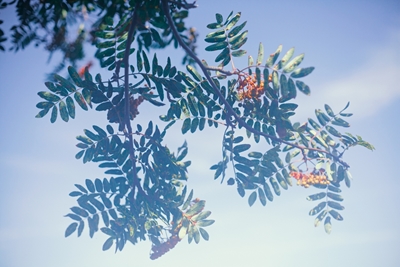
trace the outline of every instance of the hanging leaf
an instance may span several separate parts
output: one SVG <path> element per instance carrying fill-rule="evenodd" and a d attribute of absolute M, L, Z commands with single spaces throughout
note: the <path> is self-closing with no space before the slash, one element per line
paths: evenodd
<path fill-rule="evenodd" d="M 51 118 L 50 117 L 50 122 L 53 123 L 56 121 L 58 114 L 58 110 L 56 106 L 55 105 L 52 109 Z"/>
<path fill-rule="evenodd" d="M 267 202 L 266 197 L 264 191 L 260 188 L 258 188 L 258 193 L 259 199 L 262 205 L 265 206 Z"/>
<path fill-rule="evenodd" d="M 109 249 L 113 245 L 114 239 L 115 238 L 111 237 L 107 239 L 103 245 L 102 250 L 105 251 Z"/>
<path fill-rule="evenodd" d="M 313 201 L 321 199 L 325 197 L 326 195 L 326 193 L 325 192 L 321 192 L 321 193 L 314 194 L 307 197 L 306 199 L 310 201 Z"/>
<path fill-rule="evenodd" d="M 331 216 L 335 219 L 339 221 L 342 221 L 343 219 L 343 218 L 338 212 L 334 210 L 330 210 L 329 212 Z"/>
<path fill-rule="evenodd" d="M 75 232 L 76 229 L 78 225 L 78 223 L 74 222 L 75 223 L 71 223 L 67 228 L 65 232 L 65 237 L 71 236 L 70 235 L 74 232 Z"/>
<path fill-rule="evenodd" d="M 322 202 L 320 203 L 315 207 L 311 210 L 310 209 L 309 215 L 312 216 L 318 213 L 324 208 L 325 208 L 326 204 L 326 202 Z"/>
<path fill-rule="evenodd" d="M 255 191 L 253 191 L 250 195 L 248 199 L 248 203 L 250 207 L 252 206 L 257 198 L 257 192 Z"/>
<path fill-rule="evenodd" d="M 199 228 L 199 231 L 203 239 L 207 241 L 209 240 L 209 235 L 206 230 L 202 229 L 204 228 Z"/>
<path fill-rule="evenodd" d="M 331 220 L 329 215 L 328 217 L 326 217 L 324 224 L 325 232 L 328 234 L 330 234 L 332 229 Z"/>

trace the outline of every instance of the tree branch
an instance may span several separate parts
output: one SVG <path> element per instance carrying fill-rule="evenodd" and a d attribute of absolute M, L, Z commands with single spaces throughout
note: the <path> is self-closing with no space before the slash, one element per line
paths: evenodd
<path fill-rule="evenodd" d="M 188 55 L 198 64 L 206 78 L 212 87 L 215 93 L 221 101 L 225 107 L 225 110 L 227 114 L 226 119 L 228 126 L 235 128 L 230 118 L 233 117 L 240 127 L 244 128 L 255 134 L 263 136 L 277 142 L 286 144 L 297 148 L 303 151 L 306 149 L 324 153 L 330 156 L 343 165 L 348 167 L 349 165 L 338 157 L 327 151 L 321 149 L 302 146 L 295 144 L 272 135 L 267 134 L 256 130 L 243 121 L 239 116 L 233 109 L 219 90 L 212 79 L 207 70 L 214 68 L 206 67 L 201 61 L 186 44 L 182 39 L 179 34 L 171 17 L 169 10 L 168 4 L 169 0 L 162 0 L 162 6 L 164 14 L 166 17 L 169 25 L 175 38 Z M 221 69 L 216 68 L 221 72 Z"/>
<path fill-rule="evenodd" d="M 126 125 L 126 130 L 124 126 L 125 137 L 126 135 L 129 140 L 129 156 L 132 163 L 132 173 L 133 177 L 132 182 L 132 193 L 131 200 L 133 204 L 133 202 L 135 195 L 135 188 L 138 188 L 138 192 L 144 193 L 139 181 L 136 170 L 136 165 L 135 150 L 133 144 L 133 133 L 130 120 L 130 104 L 129 81 L 129 54 L 133 37 L 137 24 L 138 13 L 138 9 L 140 6 L 140 2 L 138 1 L 135 6 L 132 17 L 129 30 L 127 39 L 127 43 L 123 60 L 124 66 L 124 89 L 125 113 L 124 122 L 120 122 Z"/>

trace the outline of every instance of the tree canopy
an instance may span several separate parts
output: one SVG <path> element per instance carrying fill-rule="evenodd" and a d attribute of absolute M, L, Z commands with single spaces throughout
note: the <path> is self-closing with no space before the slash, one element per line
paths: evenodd
<path fill-rule="evenodd" d="M 73 221 L 64 232 L 66 237 L 76 232 L 79 237 L 87 225 L 90 237 L 100 230 L 107 236 L 102 250 L 108 250 L 114 245 L 115 251 L 122 250 L 128 241 L 133 244 L 150 239 L 152 246 L 150 258 L 155 259 L 166 253 L 188 235 L 188 243 L 210 239 L 205 227 L 214 224 L 210 211 L 205 209 L 205 201 L 195 197 L 193 190 L 187 187 L 191 162 L 187 159 L 188 145 L 182 136 L 182 145 L 173 153 L 164 143 L 164 138 L 171 127 L 180 127 L 182 134 L 199 134 L 206 127 L 223 127 L 221 160 L 210 167 L 214 172 L 214 179 L 236 187 L 239 195 L 246 198 L 250 207 L 258 200 L 264 206 L 296 182 L 298 186 L 319 188 L 321 192 L 307 196 L 307 200 L 320 202 L 308 213 L 315 217 L 315 226 L 322 222 L 327 233 L 331 233 L 331 218 L 342 222 L 343 198 L 340 193 L 343 183 L 349 188 L 351 182 L 350 165 L 342 156 L 353 146 L 362 146 L 370 150 L 375 148 L 359 136 L 341 131 L 351 126 L 346 120 L 353 115 L 347 112 L 348 104 L 337 113 L 327 104 L 315 110 L 315 116 L 302 123 L 291 121 L 298 106 L 295 102 L 298 92 L 309 96 L 311 88 L 302 80 L 313 71 L 315 67 L 300 67 L 305 54 L 295 55 L 294 47 L 284 52 L 281 45 L 267 57 L 261 42 L 256 57 L 248 56 L 248 66 L 235 66 L 234 59 L 248 54 L 243 48 L 247 40 L 246 22 L 240 22 L 241 14 L 232 12 L 226 16 L 217 13 L 214 21 L 206 25 L 210 30 L 204 41 L 209 44 L 204 50 L 215 55 L 216 67 L 200 59 L 196 50 L 197 34 L 194 28 L 187 26 L 185 20 L 196 5 L 182 0 L 155 0 L 107 1 L 70 0 L 66 1 L 24 1 L 0 2 L 1 9 L 15 4 L 19 23 L 11 28 L 11 50 L 16 51 L 23 49 L 32 43 L 45 48 L 51 54 L 60 50 L 64 55 L 62 61 L 45 85 L 48 90 L 37 92 L 42 101 L 36 105 L 40 110 L 36 117 L 41 118 L 49 115 L 52 124 L 60 117 L 65 122 L 75 118 L 76 108 L 105 112 L 108 124 L 83 130 L 83 134 L 76 137 L 79 151 L 75 156 L 84 162 L 94 162 L 104 169 L 105 178 L 86 179 L 70 193 L 77 203 L 65 216 Z M 97 48 L 96 56 L 102 68 L 109 70 L 109 76 L 103 79 L 100 74 L 91 73 L 89 67 L 79 70 L 76 64 L 85 57 L 84 49 L 86 41 Z M 155 50 L 170 46 L 184 50 L 183 68 L 168 57 L 166 65 L 160 65 Z M 146 101 L 156 107 L 168 106 L 167 113 L 163 109 L 145 125 L 134 124 L 141 104 Z M 251 142 L 266 144 L 263 152 L 252 148 Z M 67 65 L 69 76 L 65 78 L 58 73 Z M 0 43 L 6 40 L 4 32 L 0 30 Z"/>

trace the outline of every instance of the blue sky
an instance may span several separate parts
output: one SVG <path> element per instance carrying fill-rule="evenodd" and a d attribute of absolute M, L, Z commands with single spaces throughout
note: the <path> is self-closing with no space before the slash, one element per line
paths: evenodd
<path fill-rule="evenodd" d="M 173 151 L 187 139 L 189 147 L 188 157 L 193 162 L 189 170 L 188 186 L 194 188 L 196 196 L 207 201 L 207 207 L 216 223 L 208 228 L 210 240 L 188 245 L 185 238 L 174 249 L 156 261 L 149 261 L 150 242 L 143 242 L 135 246 L 127 245 L 123 251 L 116 254 L 112 251 L 102 252 L 101 247 L 106 238 L 101 232 L 90 239 L 86 230 L 80 238 L 73 235 L 65 240 L 64 231 L 71 221 L 63 217 L 75 203 L 67 194 L 74 189 L 73 183 L 83 183 L 86 178 L 106 177 L 94 164 L 83 164 L 73 158 L 77 151 L 75 137 L 94 124 L 102 126 L 107 125 L 103 113 L 77 111 L 76 119 L 65 123 L 60 120 L 51 125 L 48 118 L 34 119 L 38 111 L 35 106 L 40 100 L 36 92 L 44 90 L 44 74 L 52 70 L 57 58 L 47 65 L 47 54 L 41 49 L 30 47 L 21 53 L 0 53 L 1 86 L 0 115 L 1 134 L 0 167 L 2 171 L 0 191 L 0 266 L 14 267 L 25 266 L 182 266 L 188 264 L 192 266 L 307 266 L 312 267 L 323 266 L 400 266 L 399 194 L 400 182 L 397 173 L 399 143 L 397 139 L 400 128 L 400 87 L 397 81 L 400 73 L 400 2 L 387 0 L 379 1 L 255 1 L 198 1 L 199 8 L 190 12 L 190 22 L 199 32 L 199 56 L 211 63 L 216 55 L 202 52 L 206 44 L 203 40 L 209 30 L 204 26 L 213 21 L 216 11 L 226 17 L 230 11 L 242 12 L 242 21 L 248 20 L 249 40 L 245 48 L 251 55 L 256 56 L 259 42 L 263 42 L 266 54 L 274 52 L 280 43 L 285 51 L 294 46 L 297 54 L 306 53 L 302 66 L 313 66 L 317 69 L 304 80 L 312 89 L 311 97 L 301 95 L 295 100 L 300 103 L 298 120 L 303 121 L 326 103 L 337 111 L 351 101 L 349 111 L 356 114 L 348 120 L 352 126 L 348 132 L 359 134 L 377 148 L 373 153 L 362 148 L 355 148 L 345 155 L 354 179 L 350 189 L 343 188 L 344 203 L 343 222 L 333 221 L 333 232 L 328 236 L 321 226 L 315 228 L 308 212 L 315 204 L 304 199 L 317 190 L 292 187 L 264 208 L 258 201 L 252 208 L 248 207 L 247 198 L 240 198 L 235 189 L 213 180 L 213 172 L 208 168 L 220 160 L 221 129 L 208 129 L 196 134 L 179 137 L 180 125 L 176 125 L 167 137 L 166 143 Z M 160 115 L 144 105 L 137 122 L 145 125 L 147 119 Z M 173 49 L 167 52 L 157 51 L 158 59 L 168 54 L 178 66 L 182 54 Z M 15 19 L 14 15 L 1 9 L 0 16 L 6 20 Z M 101 71 L 104 78 L 108 75 L 96 66 L 93 73 Z"/>

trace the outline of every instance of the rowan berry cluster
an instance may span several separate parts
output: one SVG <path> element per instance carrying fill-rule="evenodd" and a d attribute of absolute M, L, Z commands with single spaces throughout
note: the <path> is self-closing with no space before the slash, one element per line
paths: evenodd
<path fill-rule="evenodd" d="M 257 81 L 256 76 L 255 74 L 251 75 L 247 75 L 239 76 L 238 83 L 238 87 L 237 87 L 239 98 L 240 100 L 249 99 L 258 99 L 264 92 L 264 82 L 265 81 L 261 80 L 259 85 L 257 85 Z M 242 77 L 244 76 L 245 78 Z"/>
<path fill-rule="evenodd" d="M 324 174 L 318 173 L 310 173 L 308 174 L 300 172 L 293 172 L 293 170 L 290 174 L 290 176 L 291 176 L 297 180 L 297 184 L 306 188 L 307 188 L 311 185 L 318 184 L 326 185 L 331 183 L 329 181 L 327 178 Z"/>
<path fill-rule="evenodd" d="M 170 250 L 171 249 L 175 247 L 176 245 L 180 240 L 177 234 L 173 234 L 166 242 L 161 243 L 158 245 L 153 245 L 152 250 L 152 252 L 150 256 L 150 259 L 154 260 L 160 257 Z"/>

